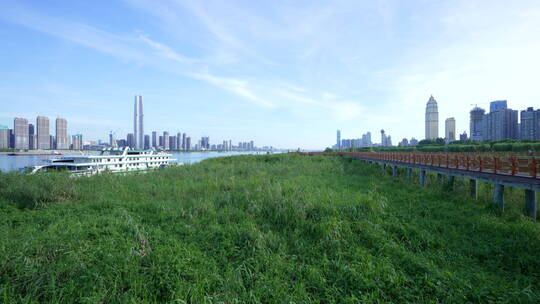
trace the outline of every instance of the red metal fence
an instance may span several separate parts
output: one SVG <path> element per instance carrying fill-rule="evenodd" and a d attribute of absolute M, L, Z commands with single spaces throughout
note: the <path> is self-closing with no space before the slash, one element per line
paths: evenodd
<path fill-rule="evenodd" d="M 527 177 L 534 178 L 540 178 L 540 157 L 539 153 L 499 152 L 435 152 L 431 153 L 427 152 L 328 152 L 330 153 L 321 152 L 308 154 L 315 154 L 349 156 L 382 161 L 390 161 L 408 164 L 426 165 L 431 166 L 497 174 Z"/>

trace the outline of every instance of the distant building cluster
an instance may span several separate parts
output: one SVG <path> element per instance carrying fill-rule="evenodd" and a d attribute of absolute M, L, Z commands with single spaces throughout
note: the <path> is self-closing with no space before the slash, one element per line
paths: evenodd
<path fill-rule="evenodd" d="M 401 142 L 398 143 L 398 146 L 414 146 L 418 145 L 418 140 L 413 137 L 409 140 L 407 138 L 403 138 Z"/>
<path fill-rule="evenodd" d="M 54 135 L 51 131 L 49 118 L 44 116 L 37 116 L 35 124 L 29 123 L 28 119 L 19 117 L 14 118 L 12 130 L 6 126 L 0 126 L 0 149 L 40 150 L 59 149 L 57 150 L 77 149 L 77 145 L 74 146 L 73 138 L 68 135 L 67 120 L 63 118 L 57 118 L 55 124 Z M 81 139 L 83 135 L 78 134 Z"/>
<path fill-rule="evenodd" d="M 110 130 L 108 141 L 91 141 L 83 142 L 83 135 L 79 133 L 72 136 L 68 135 L 67 119 L 57 117 L 54 131 L 50 126 L 49 118 L 44 116 L 37 116 L 35 125 L 31 123 L 25 118 L 15 117 L 12 130 L 6 126 L 0 125 L 0 149 L 8 149 L 27 150 L 38 149 L 47 150 L 51 149 L 64 150 L 68 149 L 79 150 L 99 150 L 110 147 L 115 148 L 150 149 L 183 151 L 202 150 L 225 151 L 271 151 L 275 149 L 271 146 L 256 147 L 253 140 L 240 142 L 234 145 L 231 140 L 225 140 L 216 144 L 211 144 L 209 136 L 203 136 L 196 142 L 185 133 L 179 132 L 175 134 L 165 131 L 160 133 L 153 131 L 149 134 L 145 134 L 143 103 L 143 96 L 137 95 L 134 102 L 133 133 L 128 133 L 125 138 L 118 138 L 114 132 Z"/>
<path fill-rule="evenodd" d="M 373 147 L 388 146 L 392 146 L 392 140 L 390 135 L 386 135 L 384 130 L 381 130 L 381 143 L 373 143 L 370 131 L 364 134 L 360 138 L 352 139 L 341 139 L 341 131 L 337 130 L 336 140 L 336 144 L 331 147 L 338 150 L 353 148 Z"/>
<path fill-rule="evenodd" d="M 134 105 L 134 122 L 133 133 L 128 133 L 125 139 L 117 139 L 115 133 L 111 132 L 109 135 L 109 141 L 108 146 L 121 148 L 128 147 L 135 149 L 149 149 L 182 151 L 201 150 L 226 151 L 240 151 L 273 150 L 273 147 L 266 146 L 261 148 L 255 146 L 254 141 L 240 142 L 236 145 L 233 145 L 232 140 L 225 140 L 218 144 L 210 144 L 210 136 L 202 136 L 196 143 L 192 141 L 192 137 L 187 135 L 186 133 L 178 132 L 176 134 L 166 131 L 162 132 L 152 131 L 151 134 L 144 134 L 144 124 L 143 101 L 142 95 L 136 95 Z"/>
<path fill-rule="evenodd" d="M 518 114 L 518 111 L 508 108 L 506 99 L 490 102 L 490 112 L 486 114 L 484 109 L 479 107 L 473 108 L 470 112 L 470 132 L 471 140 L 476 141 L 494 141 L 508 139 L 540 140 L 540 110 L 535 110 L 531 107 L 523 110 Z"/>
<path fill-rule="evenodd" d="M 498 141 L 507 139 L 540 140 L 540 109 L 534 110 L 533 106 L 519 112 L 515 110 L 508 108 L 507 100 L 497 100 L 490 103 L 489 114 L 482 108 L 475 106 L 470 112 L 470 125 L 469 136 L 466 131 L 459 135 L 459 141 Z M 392 146 L 392 138 L 381 129 L 381 144 L 371 143 L 371 135 L 369 132 L 358 139 L 341 139 L 341 130 L 337 130 L 337 139 L 336 144 L 331 147 L 335 149 L 342 149 L 368 147 L 375 146 Z M 425 139 L 434 140 L 439 138 L 439 121 L 438 104 L 434 97 L 430 96 L 426 105 L 425 112 Z M 457 140 L 456 125 L 456 121 L 454 117 L 445 118 L 444 129 L 444 140 L 447 143 Z M 405 137 L 397 144 L 400 146 L 414 146 L 418 144 L 418 140 L 413 137 L 409 140 Z"/>

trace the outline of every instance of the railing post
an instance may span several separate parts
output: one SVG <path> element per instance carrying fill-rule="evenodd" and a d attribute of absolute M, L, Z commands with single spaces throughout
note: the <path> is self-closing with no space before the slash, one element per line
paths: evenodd
<path fill-rule="evenodd" d="M 421 170 L 420 173 L 420 185 L 423 187 L 427 186 L 426 185 L 426 170 Z"/>
<path fill-rule="evenodd" d="M 537 162 L 535 156 L 532 156 L 531 167 L 532 165 L 531 172 L 531 176 L 532 178 L 536 178 L 537 176 L 537 164 L 536 166 Z"/>
<path fill-rule="evenodd" d="M 452 190 L 454 186 L 455 177 L 451 175 L 448 175 L 447 180 L 447 185 L 450 190 Z"/>
<path fill-rule="evenodd" d="M 501 184 L 495 183 L 493 189 L 493 198 L 494 202 L 498 205 L 499 209 L 504 210 L 504 186 Z"/>
<path fill-rule="evenodd" d="M 530 217 L 534 219 L 536 219 L 537 209 L 536 196 L 536 192 L 533 190 L 526 189 L 525 192 L 525 214 Z"/>
<path fill-rule="evenodd" d="M 470 178 L 469 183 L 470 194 L 476 201 L 478 197 L 478 192 L 477 181 L 476 179 L 471 179 Z"/>

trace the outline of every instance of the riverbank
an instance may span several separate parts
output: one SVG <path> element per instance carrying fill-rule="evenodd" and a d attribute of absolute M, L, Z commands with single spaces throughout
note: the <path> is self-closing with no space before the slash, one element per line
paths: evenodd
<path fill-rule="evenodd" d="M 1 174 L 0 179 L 0 299 L 7 302 L 86 302 L 97 303 L 199 302 L 333 303 L 440 303 L 533 302 L 540 297 L 540 240 L 539 225 L 522 216 L 518 206 L 518 193 L 507 192 L 508 211 L 501 215 L 491 206 L 488 188 L 481 189 L 479 201 L 472 201 L 464 194 L 466 185 L 456 181 L 456 189 L 452 193 L 434 185 L 427 189 L 383 175 L 378 168 L 349 159 L 317 156 L 282 155 L 240 156 L 210 159 L 194 165 L 178 167 L 149 173 L 123 176 L 105 174 L 76 180 L 64 175 L 37 175 Z"/>
<path fill-rule="evenodd" d="M 0 152 L 0 155 L 11 155 L 15 156 L 24 155 L 49 155 L 70 154 L 91 153 L 95 153 L 100 151 L 92 150 L 15 150 L 13 151 L 6 151 Z"/>

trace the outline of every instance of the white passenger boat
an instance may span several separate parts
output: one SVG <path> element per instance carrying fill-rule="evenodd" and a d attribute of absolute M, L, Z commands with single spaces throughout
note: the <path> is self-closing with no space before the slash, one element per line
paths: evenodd
<path fill-rule="evenodd" d="M 117 150 L 111 149 L 103 150 L 100 154 L 94 155 L 87 154 L 67 156 L 50 159 L 47 164 L 32 167 L 30 173 L 58 171 L 65 171 L 77 175 L 92 175 L 101 172 L 110 172 L 114 173 L 119 172 L 142 171 L 167 167 L 173 165 L 175 160 L 171 158 L 173 156 L 165 152 L 152 150 L 132 150 L 128 147 L 123 150 Z"/>

